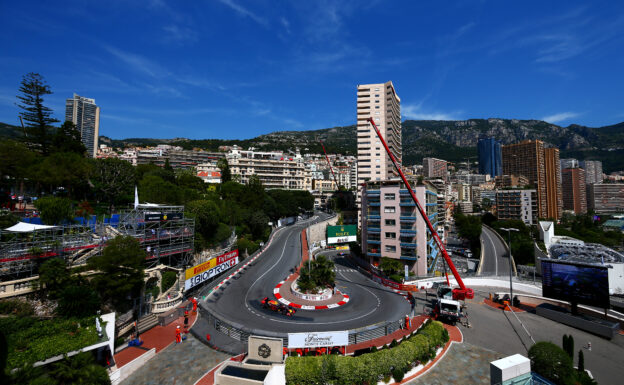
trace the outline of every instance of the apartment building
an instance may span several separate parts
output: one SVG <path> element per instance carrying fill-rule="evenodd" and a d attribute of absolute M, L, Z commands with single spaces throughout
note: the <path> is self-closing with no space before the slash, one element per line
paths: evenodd
<path fill-rule="evenodd" d="M 417 211 L 416 207 L 408 191 L 400 180 L 387 180 L 385 181 L 369 181 L 363 186 L 361 215 L 362 221 L 362 251 L 364 255 L 368 256 L 371 264 L 378 265 L 382 257 L 386 257 L 401 260 L 413 272 L 419 276 L 427 275 L 429 267 L 438 254 L 437 246 L 429 233 L 425 222 Z M 438 197 L 435 186 L 426 182 L 413 188 L 417 198 L 427 212 L 429 219 L 437 231 L 439 224 L 437 219 L 438 213 L 437 201 Z"/>
<path fill-rule="evenodd" d="M 66 99 L 66 109 L 65 120 L 70 121 L 74 124 L 81 135 L 81 139 L 86 148 L 88 155 L 94 158 L 97 157 L 99 134 L 100 107 L 95 104 L 95 100 L 74 94 L 72 98 Z"/>
<path fill-rule="evenodd" d="M 596 183 L 587 185 L 588 209 L 598 213 L 624 213 L 624 183 Z"/>
<path fill-rule="evenodd" d="M 576 214 L 583 214 L 587 212 L 587 202 L 585 178 L 585 173 L 583 169 L 578 167 L 576 168 L 567 168 L 562 170 L 562 188 L 563 206 L 564 210 L 572 210 Z"/>
<path fill-rule="evenodd" d="M 447 179 L 448 167 L 448 162 L 444 160 L 435 158 L 428 157 L 423 159 L 423 173 L 426 178 L 441 178 L 445 180 Z"/>
<path fill-rule="evenodd" d="M 536 190 L 496 190 L 496 211 L 498 219 L 503 220 L 522 220 L 525 224 L 530 225 L 537 224 L 538 216 L 538 206 Z"/>
<path fill-rule="evenodd" d="M 259 178 L 265 188 L 270 189 L 282 189 L 303 190 L 305 185 L 304 161 L 300 154 L 293 155 L 289 155 L 282 152 L 260 152 L 252 150 L 242 150 L 237 146 L 233 146 L 226 156 L 232 176 L 238 178 L 241 183 L 247 183 L 250 176 L 255 175 Z"/>
<path fill-rule="evenodd" d="M 585 160 L 580 162 L 580 167 L 585 170 L 586 180 L 586 184 L 602 183 L 603 179 L 603 170 L 601 161 Z"/>
<path fill-rule="evenodd" d="M 502 146 L 503 166 L 503 174 L 508 175 L 524 175 L 528 180 L 530 185 L 534 186 L 537 194 L 538 214 L 539 218 L 552 218 L 557 219 L 561 217 L 563 207 L 563 203 L 561 193 L 561 176 L 559 158 L 559 150 L 553 148 L 545 149 L 542 141 L 538 140 L 527 140 L 522 142 L 514 144 L 506 145 Z"/>

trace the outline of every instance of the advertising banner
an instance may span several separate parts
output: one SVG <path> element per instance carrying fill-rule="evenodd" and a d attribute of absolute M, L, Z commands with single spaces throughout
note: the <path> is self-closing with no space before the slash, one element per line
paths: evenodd
<path fill-rule="evenodd" d="M 144 215 L 144 220 L 147 222 L 160 221 L 162 220 L 163 214 L 161 213 L 154 213 L 156 212 L 149 213 L 147 211 Z"/>
<path fill-rule="evenodd" d="M 239 263 L 239 258 L 238 250 L 234 250 L 232 251 L 221 255 L 208 261 L 190 268 L 185 271 L 185 291 L 190 289 L 231 268 Z"/>
<path fill-rule="evenodd" d="M 321 332 L 299 333 L 288 333 L 288 348 L 312 348 L 321 347 L 344 346 L 348 345 L 348 331 L 336 331 L 332 332 Z"/>
<path fill-rule="evenodd" d="M 342 243 L 355 242 L 357 238 L 357 225 L 343 225 L 339 226 L 327 226 L 327 243 L 330 244 Z"/>

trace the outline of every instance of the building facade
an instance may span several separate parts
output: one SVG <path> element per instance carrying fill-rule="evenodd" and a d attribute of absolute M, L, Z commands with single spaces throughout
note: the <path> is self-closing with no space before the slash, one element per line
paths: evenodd
<path fill-rule="evenodd" d="M 493 178 L 497 176 L 502 175 L 503 171 L 502 164 L 502 148 L 501 143 L 494 138 L 485 138 L 478 141 L 479 174 L 488 174 Z"/>
<path fill-rule="evenodd" d="M 240 182 L 244 184 L 248 183 L 251 176 L 256 175 L 266 189 L 280 189 L 303 190 L 305 185 L 304 161 L 299 153 L 293 156 L 279 152 L 259 152 L 252 150 L 242 150 L 235 145 L 226 155 L 232 176 L 237 178 Z"/>
<path fill-rule="evenodd" d="M 598 183 L 596 184 L 591 184 L 587 185 L 588 209 L 598 213 L 624 213 L 624 183 Z"/>
<path fill-rule="evenodd" d="M 562 186 L 561 171 L 559 157 L 559 150 L 555 148 L 545 148 L 544 152 L 545 172 L 546 190 L 547 197 L 546 201 L 547 207 L 547 217 L 550 218 L 557 219 L 561 218 L 563 211 Z"/>
<path fill-rule="evenodd" d="M 402 156 L 402 140 L 400 106 L 400 99 L 391 81 L 385 83 L 357 85 L 357 168 L 358 184 L 371 180 L 385 180 L 398 175 L 368 119 L 373 118 L 390 150 L 401 166 Z"/>
<path fill-rule="evenodd" d="M 97 156 L 99 135 L 99 129 L 100 107 L 96 105 L 94 99 L 87 98 L 74 94 L 72 98 L 66 99 L 66 109 L 65 120 L 70 121 L 74 124 L 81 135 L 81 139 L 86 148 L 89 155 L 94 158 Z"/>
<path fill-rule="evenodd" d="M 496 190 L 496 209 L 498 220 L 522 220 L 525 224 L 530 225 L 537 224 L 538 217 L 538 210 L 536 190 Z"/>
<path fill-rule="evenodd" d="M 585 160 L 580 162 L 580 167 L 584 169 L 586 177 L 586 184 L 602 183 L 603 179 L 603 173 L 602 162 L 600 161 Z"/>
<path fill-rule="evenodd" d="M 444 160 L 440 159 L 427 157 L 428 158 L 423 158 L 423 173 L 425 177 L 430 178 L 441 178 L 446 180 L 447 176 L 448 168 L 448 162 Z"/>
<path fill-rule="evenodd" d="M 564 169 L 580 168 L 579 162 L 577 159 L 571 158 L 566 158 L 564 159 L 560 159 L 560 163 L 562 171 Z"/>
<path fill-rule="evenodd" d="M 365 184 L 362 191 L 362 251 L 369 259 L 371 264 L 378 265 L 382 257 L 400 260 L 413 272 L 418 276 L 425 276 L 439 252 L 434 244 L 434 240 L 429 233 L 425 222 L 417 211 L 415 204 L 412 200 L 410 194 L 401 181 L 392 180 L 390 181 L 372 181 Z M 413 188 L 417 198 L 427 212 L 429 219 L 436 230 L 439 225 L 437 218 L 438 214 L 437 201 L 438 197 L 434 186 L 428 183 Z"/>
<path fill-rule="evenodd" d="M 576 168 L 568 168 L 562 169 L 562 188 L 563 206 L 564 210 L 572 210 L 576 214 L 585 214 L 587 211 L 587 202 L 585 178 L 585 173 L 583 169 L 578 167 Z"/>

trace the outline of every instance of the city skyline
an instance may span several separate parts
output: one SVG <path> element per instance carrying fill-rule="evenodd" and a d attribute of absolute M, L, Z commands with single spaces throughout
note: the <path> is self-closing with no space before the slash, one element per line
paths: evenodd
<path fill-rule="evenodd" d="M 2 6 L 4 59 L 0 65 L 0 122 L 18 124 L 15 94 L 22 75 L 33 70 L 43 75 L 54 93 L 45 100 L 60 120 L 64 114 L 64 101 L 75 93 L 95 98 L 103 109 L 100 134 L 115 138 L 131 137 L 248 138 L 275 131 L 316 129 L 356 124 L 353 113 L 355 85 L 393 80 L 402 97 L 402 119 L 461 119 L 494 117 L 543 120 L 562 125 L 574 123 L 597 127 L 624 121 L 624 115 L 617 104 L 617 89 L 621 88 L 622 40 L 622 5 L 614 2 L 593 6 L 578 2 L 536 3 L 534 7 L 487 3 L 469 5 L 458 2 L 444 7 L 416 4 L 387 7 L 380 3 L 283 3 L 278 8 L 267 2 L 248 4 L 233 0 L 224 0 L 207 3 L 179 6 L 158 1 L 136 4 L 116 3 L 105 4 L 73 3 L 60 7 L 42 3 L 35 7 L 15 3 Z M 376 28 L 378 18 L 394 20 Z M 379 46 L 390 47 L 389 54 L 378 52 Z M 73 43 L 71 53 L 65 47 L 70 38 Z"/>

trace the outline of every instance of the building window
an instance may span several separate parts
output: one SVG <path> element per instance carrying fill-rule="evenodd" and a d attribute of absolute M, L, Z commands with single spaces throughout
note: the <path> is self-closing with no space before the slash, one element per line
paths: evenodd
<path fill-rule="evenodd" d="M 384 200 L 395 200 L 395 194 L 393 193 L 385 193 L 384 196 Z"/>
<path fill-rule="evenodd" d="M 386 219 L 385 221 L 385 225 L 390 226 L 395 226 L 396 224 L 396 220 L 394 219 Z"/>
<path fill-rule="evenodd" d="M 396 239 L 396 233 L 394 232 L 385 232 L 385 238 L 390 239 Z"/>
<path fill-rule="evenodd" d="M 392 206 L 388 206 L 390 207 L 384 207 L 384 212 L 387 213 L 394 213 L 396 212 L 396 208 Z"/>
<path fill-rule="evenodd" d="M 385 251 L 388 252 L 396 252 L 396 246 L 390 245 L 386 245 L 385 247 Z"/>

